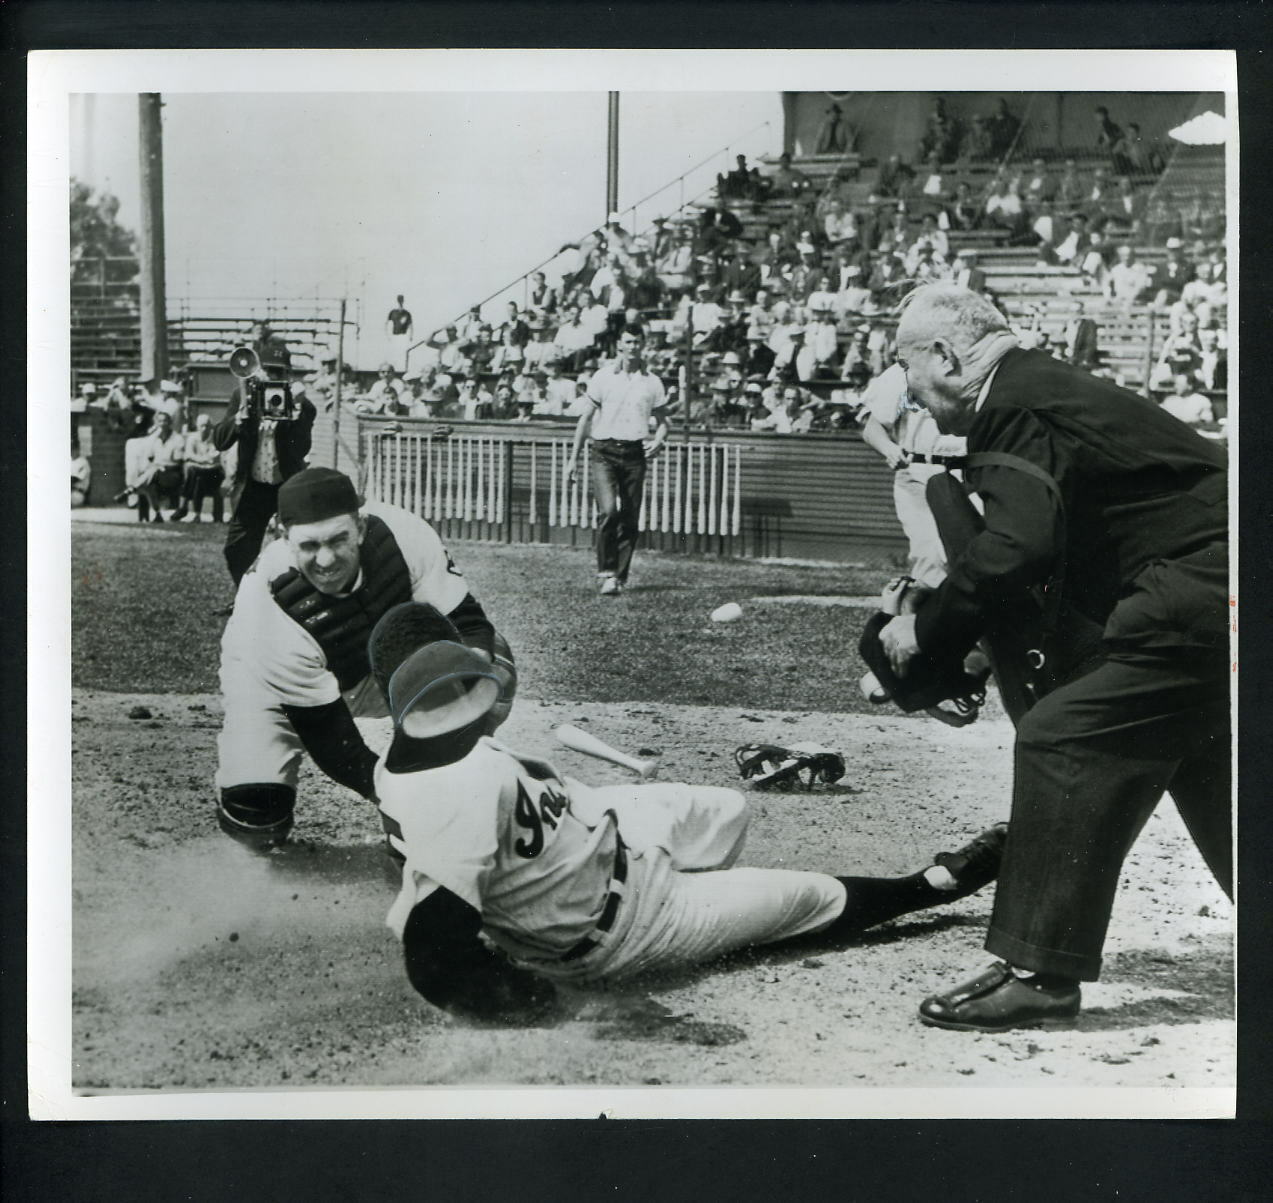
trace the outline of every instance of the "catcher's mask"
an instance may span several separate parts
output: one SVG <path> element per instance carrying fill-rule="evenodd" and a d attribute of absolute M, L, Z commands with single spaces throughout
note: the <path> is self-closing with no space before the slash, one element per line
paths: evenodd
<path fill-rule="evenodd" d="M 843 756 L 827 748 L 813 744 L 798 744 L 788 748 L 775 745 L 747 744 L 736 748 L 734 755 L 740 774 L 744 780 L 752 780 L 758 789 L 779 786 L 798 786 L 808 790 L 818 783 L 833 783 L 844 775 L 846 768 Z"/>
<path fill-rule="evenodd" d="M 404 603 L 389 610 L 378 622 L 368 643 L 372 670 L 384 691 L 396 733 L 385 763 L 390 770 L 435 767 L 456 762 L 470 753 L 487 729 L 487 716 L 499 699 L 501 683 L 498 673 L 484 657 L 463 645 L 453 623 L 433 607 L 419 603 Z"/>
<path fill-rule="evenodd" d="M 880 633 L 893 616 L 880 611 L 868 619 L 859 643 L 860 655 L 877 679 L 880 689 L 902 710 L 908 713 L 933 708 L 944 702 L 975 697 L 984 692 L 985 678 L 970 675 L 965 669 L 962 657 L 936 658 L 921 652 L 910 661 L 904 676 L 898 677 L 893 671 L 880 640 Z"/>

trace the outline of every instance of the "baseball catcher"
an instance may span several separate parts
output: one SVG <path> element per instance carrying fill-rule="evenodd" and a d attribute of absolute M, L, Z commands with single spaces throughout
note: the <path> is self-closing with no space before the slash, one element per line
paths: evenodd
<path fill-rule="evenodd" d="M 376 768 L 375 790 L 390 843 L 404 856 L 402 887 L 386 921 L 403 942 L 407 974 L 416 991 L 438 1007 L 465 1017 L 533 1022 L 553 1015 L 558 983 L 620 979 L 649 970 L 708 961 L 732 950 L 808 937 L 837 948 L 877 923 L 967 896 L 995 878 L 1003 837 L 1002 828 L 991 829 L 918 873 L 892 879 L 735 867 L 748 824 L 744 798 L 734 789 L 666 783 L 596 788 L 563 776 L 547 761 L 515 751 L 486 734 L 489 716 L 502 684 L 490 661 L 464 645 L 456 627 L 432 606 L 405 604 L 390 609 L 376 626 L 369 645 L 372 671 L 385 692 L 394 723 L 393 743 Z"/>
<path fill-rule="evenodd" d="M 243 578 L 222 640 L 220 675 L 225 721 L 218 742 L 219 824 L 226 833 L 257 851 L 282 843 L 292 827 L 299 765 L 303 749 L 327 776 L 364 797 L 372 798 L 375 760 L 353 718 L 383 718 L 387 713 L 382 693 L 369 674 L 367 639 L 376 621 L 394 605 L 410 600 L 429 601 L 450 617 L 463 641 L 500 681 L 500 696 L 486 720 L 491 730 L 508 715 L 517 682 L 510 649 L 494 629 L 435 531 L 425 521 L 394 506 L 362 500 L 349 477 L 330 468 L 308 468 L 291 477 L 278 489 L 278 516 L 285 536 L 269 545 Z"/>

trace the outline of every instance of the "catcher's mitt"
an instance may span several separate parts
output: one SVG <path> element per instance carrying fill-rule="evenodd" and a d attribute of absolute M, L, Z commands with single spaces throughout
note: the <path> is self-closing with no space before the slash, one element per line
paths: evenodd
<path fill-rule="evenodd" d="M 747 744 L 738 747 L 733 755 L 743 780 L 752 780 L 759 789 L 780 786 L 810 788 L 819 783 L 833 783 L 844 775 L 846 768 L 843 756 L 827 748 L 814 744 L 798 744 L 788 748 L 775 745 Z"/>

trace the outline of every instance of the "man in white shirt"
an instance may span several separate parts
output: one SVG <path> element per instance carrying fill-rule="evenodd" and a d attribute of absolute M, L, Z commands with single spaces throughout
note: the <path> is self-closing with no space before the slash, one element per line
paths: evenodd
<path fill-rule="evenodd" d="M 173 519 L 188 522 L 202 522 L 202 504 L 205 496 L 212 497 L 212 521 L 219 524 L 223 518 L 223 501 L 221 486 L 225 478 L 218 449 L 213 438 L 213 424 L 209 414 L 201 413 L 196 419 L 195 430 L 186 434 L 183 447 L 184 475 L 181 506 L 171 515 Z"/>
<path fill-rule="evenodd" d="M 1122 245 L 1117 248 L 1117 260 L 1107 273 L 1103 285 L 1106 299 L 1124 305 L 1132 305 L 1150 284 L 1149 273 L 1143 265 L 1135 261 L 1133 248 L 1129 245 Z"/>
<path fill-rule="evenodd" d="M 1195 390 L 1189 377 L 1183 373 L 1178 373 L 1173 376 L 1173 391 L 1161 403 L 1161 408 L 1184 423 L 1195 427 L 1213 422 L 1214 416 L 1211 404 L 1208 398 Z"/>
<path fill-rule="evenodd" d="M 645 370 L 643 359 L 644 334 L 640 326 L 627 325 L 618 336 L 616 361 L 598 370 L 587 384 L 587 407 L 576 427 L 571 455 L 566 466 L 566 484 L 574 480 L 582 447 L 591 434 L 594 472 L 593 485 L 600 518 L 596 539 L 598 572 L 602 596 L 620 595 L 627 580 L 638 533 L 638 517 L 648 461 L 657 455 L 668 435 L 665 389 L 661 379 Z M 654 434 L 650 435 L 651 420 L 655 423 Z"/>

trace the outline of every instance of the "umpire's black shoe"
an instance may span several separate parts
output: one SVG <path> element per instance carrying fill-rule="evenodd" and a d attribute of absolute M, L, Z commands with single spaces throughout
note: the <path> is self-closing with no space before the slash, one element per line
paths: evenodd
<path fill-rule="evenodd" d="M 1008 831 L 1008 824 L 1004 822 L 994 825 L 954 852 L 944 852 L 934 856 L 934 864 L 947 870 L 956 883 L 953 889 L 941 891 L 944 901 L 952 901 L 970 895 L 997 878 Z"/>
<path fill-rule="evenodd" d="M 981 975 L 945 993 L 929 997 L 919 1006 L 919 1019 L 925 1025 L 960 1031 L 996 1032 L 1020 1028 L 1071 1028 L 1081 1006 L 1081 992 L 1077 983 L 1063 986 L 1045 987 L 1030 979 L 1019 978 L 1006 963 L 997 962 Z"/>

